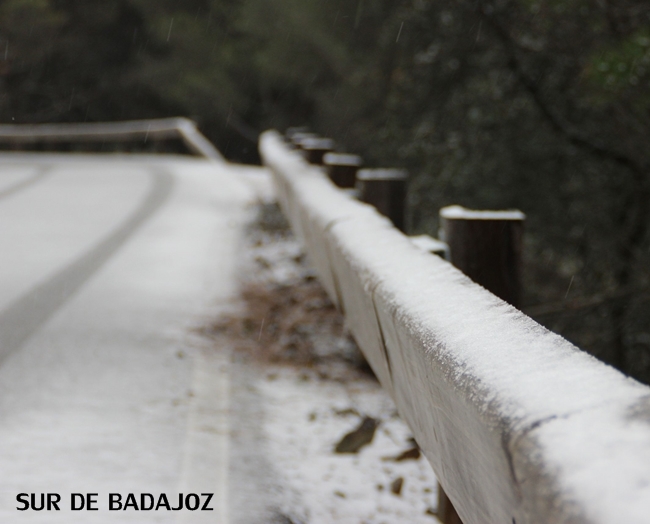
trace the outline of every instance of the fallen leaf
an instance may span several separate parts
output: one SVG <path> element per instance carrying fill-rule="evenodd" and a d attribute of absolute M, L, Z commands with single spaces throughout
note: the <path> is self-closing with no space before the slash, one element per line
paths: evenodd
<path fill-rule="evenodd" d="M 401 477 L 396 478 L 391 484 L 391 488 L 390 488 L 392 493 L 399 496 L 401 493 L 404 481 L 405 480 Z"/>
<path fill-rule="evenodd" d="M 372 442 L 378 423 L 376 419 L 369 417 L 365 417 L 359 426 L 353 431 L 345 435 L 335 447 L 335 453 L 358 453 L 362 447 Z"/>
<path fill-rule="evenodd" d="M 382 460 L 385 461 L 390 461 L 399 462 L 407 460 L 415 460 L 420 459 L 421 453 L 418 447 L 414 447 L 405 451 L 398 455 L 393 457 L 383 457 Z"/>

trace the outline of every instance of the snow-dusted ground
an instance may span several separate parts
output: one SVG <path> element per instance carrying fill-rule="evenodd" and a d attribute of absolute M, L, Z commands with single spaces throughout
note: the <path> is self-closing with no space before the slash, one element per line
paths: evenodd
<path fill-rule="evenodd" d="M 315 362 L 307 367 L 292 363 L 289 359 L 281 364 L 270 363 L 235 347 L 233 356 L 240 375 L 233 378 L 235 416 L 247 418 L 234 423 L 234 451 L 231 490 L 232 524 L 282 523 L 327 524 L 332 523 L 369 524 L 436 523 L 437 481 L 425 457 L 396 461 L 396 457 L 413 447 L 411 431 L 399 417 L 392 400 L 373 377 L 360 371 L 353 360 L 331 355 L 350 343 L 343 337 L 318 333 L 313 336 Z M 309 264 L 304 262 L 298 242 L 285 232 L 262 230 L 259 224 L 250 231 L 243 253 L 241 269 L 242 285 L 265 285 L 273 289 L 301 285 L 314 274 Z M 365 415 L 380 421 L 373 439 L 356 454 L 340 454 L 333 451 L 343 436 L 357 428 Z M 256 318 L 253 339 L 263 339 L 264 322 Z M 399 478 L 404 479 L 398 495 L 391 488 Z M 274 222 L 277 218 L 272 212 L 264 220 Z M 243 400 L 236 399 L 243 395 L 253 395 Z"/>
<path fill-rule="evenodd" d="M 285 489 L 284 500 L 278 501 L 283 513 L 294 521 L 315 524 L 336 523 L 431 523 L 436 521 L 430 513 L 436 506 L 436 481 L 431 468 L 424 458 L 395 462 L 395 458 L 410 447 L 410 430 L 398 417 L 393 403 L 379 385 L 369 380 L 346 383 L 323 381 L 295 369 L 269 368 L 266 381 L 259 385 L 263 393 L 266 416 L 264 428 L 270 458 L 279 475 L 278 480 Z M 370 416 L 380 421 L 372 442 L 355 454 L 337 454 L 332 451 L 342 436 L 356 428 L 361 420 L 360 414 Z M 391 491 L 391 485 L 401 477 L 404 482 L 399 496 Z"/>
<path fill-rule="evenodd" d="M 226 524 L 226 474 L 228 470 L 227 356 L 185 337 L 190 326 L 235 294 L 234 275 L 242 229 L 253 194 L 234 166 L 189 157 L 134 155 L 5 154 L 0 157 L 0 372 L 0 522 L 12 524 L 45 523 L 199 523 Z M 213 512 L 108 510 L 109 493 L 163 493 L 178 501 L 178 493 L 213 493 Z M 57 493 L 61 498 L 61 511 L 19 510 L 18 494 Z M 98 511 L 71 511 L 72 493 L 97 493 Z"/>

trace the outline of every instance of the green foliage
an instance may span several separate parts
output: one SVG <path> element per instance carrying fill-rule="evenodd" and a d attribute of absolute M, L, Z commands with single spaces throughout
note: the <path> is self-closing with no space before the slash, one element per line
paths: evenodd
<path fill-rule="evenodd" d="M 47 47 L 42 45 L 42 39 L 51 39 L 66 21 L 63 14 L 55 11 L 48 0 L 8 0 L 0 4 L 0 57 L 5 63 L 3 68 L 5 76 L 7 73 L 8 61 L 16 57 L 31 60 L 42 60 L 46 55 L 48 51 Z"/>
<path fill-rule="evenodd" d="M 614 42 L 595 52 L 589 59 L 584 71 L 585 77 L 593 86 L 595 92 L 593 99 L 601 103 L 614 102 L 622 96 L 633 97 L 635 106 L 641 110 L 650 108 L 650 94 L 647 89 L 650 85 L 650 29 L 645 29 L 618 41 Z"/>

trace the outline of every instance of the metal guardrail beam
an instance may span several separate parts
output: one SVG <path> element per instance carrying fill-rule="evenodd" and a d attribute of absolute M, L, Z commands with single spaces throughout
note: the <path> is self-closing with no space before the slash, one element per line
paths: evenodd
<path fill-rule="evenodd" d="M 341 309 L 356 340 L 383 386 L 389 391 L 464 524 L 647 523 L 650 512 L 650 389 L 622 375 L 543 327 L 481 287 L 439 257 L 423 252 L 372 208 L 354 200 L 333 185 L 319 169 L 308 165 L 299 155 L 289 150 L 277 133 L 267 132 L 261 136 L 260 151 L 264 161 L 273 171 L 282 208 L 303 243 L 328 293 Z"/>
<path fill-rule="evenodd" d="M 180 138 L 193 153 L 217 161 L 226 161 L 222 155 L 206 137 L 202 135 L 192 120 L 181 117 L 175 118 L 143 120 L 116 122 L 94 123 L 23 124 L 0 124 L 0 142 L 8 143 L 67 142 L 114 141 Z"/>

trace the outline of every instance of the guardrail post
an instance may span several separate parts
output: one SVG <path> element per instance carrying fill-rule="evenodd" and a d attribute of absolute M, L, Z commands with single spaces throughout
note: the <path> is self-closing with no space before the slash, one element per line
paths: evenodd
<path fill-rule="evenodd" d="M 436 515 L 443 524 L 463 524 L 463 523 L 450 500 L 442 488 L 440 484 L 438 484 L 438 489 L 437 510 Z"/>
<path fill-rule="evenodd" d="M 359 199 L 376 207 L 379 212 L 389 218 L 398 229 L 405 232 L 405 208 L 408 174 L 407 170 L 399 169 L 362 169 L 357 172 L 357 187 L 359 191 Z"/>
<path fill-rule="evenodd" d="M 450 262 L 476 282 L 505 301 L 516 307 L 520 306 L 520 288 L 523 227 L 525 216 L 521 211 L 472 211 L 456 205 L 440 209 L 441 224 L 445 242 L 450 246 Z"/>
<path fill-rule="evenodd" d="M 312 164 L 321 165 L 323 164 L 323 158 L 325 154 L 333 150 L 334 146 L 334 140 L 327 138 L 305 138 L 300 141 L 300 146 L 305 153 L 305 157 L 308 162 Z"/>
<path fill-rule="evenodd" d="M 306 131 L 301 131 L 297 132 L 293 132 L 289 138 L 290 142 L 297 150 L 302 148 L 301 144 L 303 140 L 312 138 L 316 138 L 319 136 L 314 133 Z"/>
<path fill-rule="evenodd" d="M 290 127 L 286 129 L 285 136 L 288 141 L 289 141 L 298 133 L 308 133 L 310 129 L 306 126 L 298 126 L 296 127 Z"/>
<path fill-rule="evenodd" d="M 342 188 L 354 188 L 356 181 L 356 174 L 362 164 L 362 159 L 359 155 L 335 153 L 329 152 L 324 155 L 323 162 L 326 167 L 328 175 L 335 185 Z"/>
<path fill-rule="evenodd" d="M 427 235 L 419 235 L 417 236 L 409 236 L 409 238 L 414 245 L 423 251 L 439 256 L 445 260 L 449 260 L 449 246 L 444 242 Z"/>
<path fill-rule="evenodd" d="M 475 211 L 456 206 L 450 206 L 440 210 L 442 238 L 449 246 L 450 262 L 477 283 L 514 306 L 519 308 L 521 289 L 521 261 L 524 214 L 519 211 Z M 438 515 L 444 524 L 463 524 L 451 502 L 439 483 L 438 488 Z"/>

